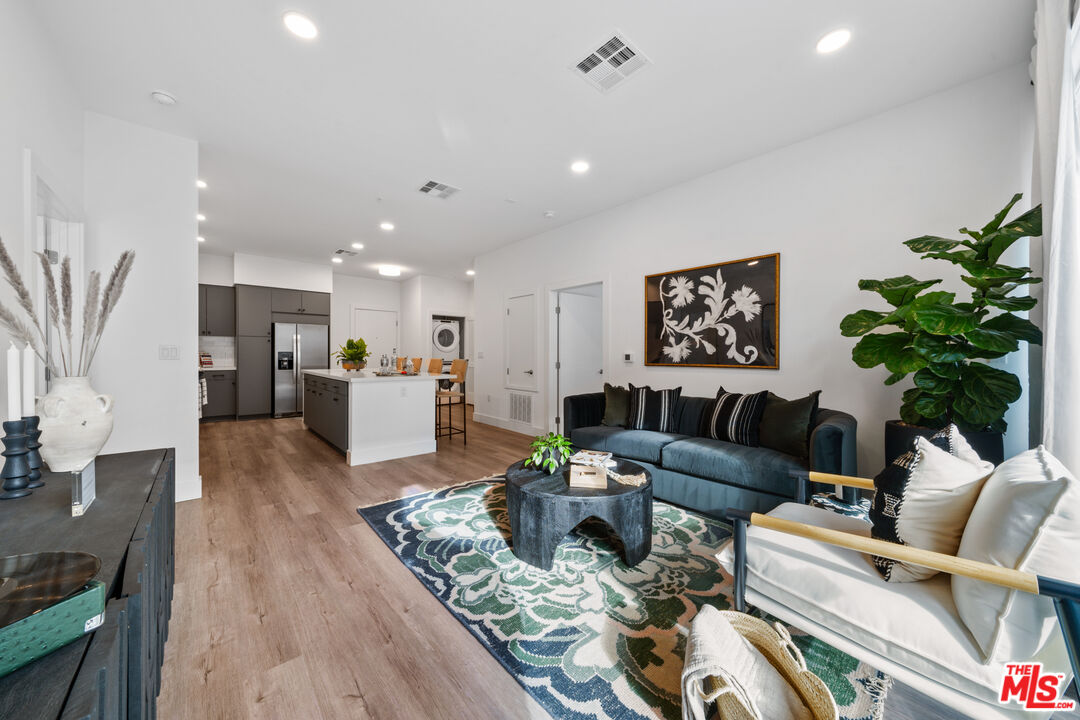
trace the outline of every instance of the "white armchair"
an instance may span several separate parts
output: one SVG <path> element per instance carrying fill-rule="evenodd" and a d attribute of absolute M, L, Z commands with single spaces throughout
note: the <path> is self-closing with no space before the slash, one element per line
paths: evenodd
<path fill-rule="evenodd" d="M 986 663 L 974 639 L 959 617 L 953 599 L 949 573 L 1054 598 L 1061 629 L 1035 656 L 1010 660 L 1042 662 L 1047 671 L 1078 673 L 1080 640 L 1080 586 L 1028 573 L 873 539 L 866 521 L 795 503 L 785 503 L 766 515 L 729 509 L 728 516 L 733 522 L 733 539 L 719 553 L 720 564 L 734 577 L 736 610 L 744 610 L 750 604 L 887 673 L 949 707 L 975 718 L 1044 720 L 1053 714 L 1027 711 L 998 703 L 1005 664 Z M 943 573 L 919 582 L 889 583 L 873 568 L 868 553 L 932 568 Z M 802 480 L 873 489 L 873 480 L 811 473 Z"/>

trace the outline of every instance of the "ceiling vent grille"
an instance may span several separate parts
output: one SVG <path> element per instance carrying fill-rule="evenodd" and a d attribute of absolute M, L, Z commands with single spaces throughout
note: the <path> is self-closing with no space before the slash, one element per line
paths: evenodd
<path fill-rule="evenodd" d="M 359 254 L 355 251 L 344 249 L 337 249 L 334 254 L 338 256 L 343 256 L 354 257 Z"/>
<path fill-rule="evenodd" d="M 460 192 L 460 188 L 454 187 L 450 185 L 436 181 L 430 180 L 420 187 L 419 191 L 430 196 L 442 199 L 447 199 L 456 193 Z"/>
<path fill-rule="evenodd" d="M 602 93 L 607 93 L 630 76 L 652 62 L 627 40 L 622 34 L 616 34 L 587 55 L 573 66 L 573 70 L 587 82 Z"/>

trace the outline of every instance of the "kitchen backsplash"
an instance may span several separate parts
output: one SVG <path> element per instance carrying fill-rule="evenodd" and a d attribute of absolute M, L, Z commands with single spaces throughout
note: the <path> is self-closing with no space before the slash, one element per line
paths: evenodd
<path fill-rule="evenodd" d="M 199 352 L 211 354 L 215 367 L 236 367 L 236 342 L 234 337 L 203 336 L 199 336 Z"/>

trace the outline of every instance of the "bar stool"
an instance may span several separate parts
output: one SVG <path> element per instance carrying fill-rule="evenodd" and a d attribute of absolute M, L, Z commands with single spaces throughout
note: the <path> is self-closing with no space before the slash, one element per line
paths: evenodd
<path fill-rule="evenodd" d="M 436 393 L 436 438 L 445 437 L 451 437 L 456 434 L 463 434 L 463 441 L 467 446 L 467 436 L 466 432 L 467 420 L 465 389 L 465 380 L 468 361 L 464 359 L 453 359 L 450 369 L 452 388 L 454 384 L 460 385 L 460 391 L 439 389 Z M 458 405 L 462 406 L 462 421 L 460 429 L 453 426 L 453 407 Z M 448 416 L 447 423 L 443 426 L 441 409 L 445 398 Z M 454 400 L 460 398 L 459 403 Z"/>
<path fill-rule="evenodd" d="M 423 360 L 420 356 L 412 359 L 413 367 L 414 372 L 419 373 L 423 371 L 421 369 Z"/>
<path fill-rule="evenodd" d="M 443 360 L 440 358 L 433 358 L 428 361 L 427 372 L 430 374 L 442 374 Z"/>
<path fill-rule="evenodd" d="M 396 360 L 396 368 L 397 372 L 401 372 L 404 370 L 406 361 L 407 359 L 403 357 L 398 357 Z"/>

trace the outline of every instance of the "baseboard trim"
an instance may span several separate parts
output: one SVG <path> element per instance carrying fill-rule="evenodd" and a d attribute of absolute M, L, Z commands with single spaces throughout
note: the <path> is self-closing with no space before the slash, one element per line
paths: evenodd
<path fill-rule="evenodd" d="M 351 450 L 346 452 L 346 461 L 349 466 L 356 466 L 417 455 L 433 453 L 437 450 L 436 441 L 433 433 L 431 439 L 414 440 L 392 445 L 384 445 L 377 447 L 364 447 L 355 451 Z"/>
<path fill-rule="evenodd" d="M 476 422 L 479 422 L 522 434 L 529 435 L 538 435 L 547 432 L 542 428 L 521 422 L 475 412 L 472 419 Z"/>

